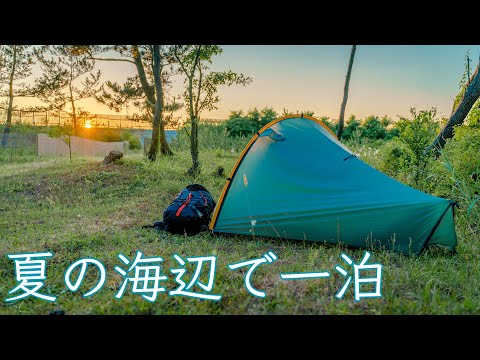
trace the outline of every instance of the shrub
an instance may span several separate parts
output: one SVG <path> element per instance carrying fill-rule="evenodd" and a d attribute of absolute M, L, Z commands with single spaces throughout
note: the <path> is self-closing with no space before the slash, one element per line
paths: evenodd
<path fill-rule="evenodd" d="M 139 138 L 131 132 L 127 130 L 128 131 L 123 131 L 120 136 L 121 140 L 124 141 L 128 141 L 129 143 L 129 149 L 132 150 L 136 150 L 141 149 L 141 143 Z"/>
<path fill-rule="evenodd" d="M 342 138 L 348 140 L 352 140 L 357 136 L 358 136 L 361 123 L 360 121 L 356 119 L 355 115 L 351 115 L 347 122 L 342 134 Z M 361 135 L 361 130 L 360 133 Z"/>
<path fill-rule="evenodd" d="M 122 141 L 121 136 L 119 131 L 116 131 L 112 129 L 106 128 L 107 129 L 102 129 L 102 131 L 97 131 L 94 136 L 95 140 L 107 142 L 117 142 Z"/>
<path fill-rule="evenodd" d="M 250 136 L 255 133 L 259 129 L 257 123 L 251 119 L 246 117 L 236 116 L 237 117 L 232 117 L 227 120 L 226 127 L 230 137 Z"/>
<path fill-rule="evenodd" d="M 277 118 L 278 116 L 277 112 L 272 108 L 269 108 L 265 107 L 264 109 L 260 110 L 260 122 L 259 124 L 260 128 L 264 126 Z"/>
<path fill-rule="evenodd" d="M 413 108 L 410 110 L 412 118 L 410 119 L 406 118 L 402 118 L 394 125 L 398 132 L 398 138 L 408 146 L 415 155 L 416 159 L 420 160 L 423 156 L 424 151 L 427 146 L 430 145 L 440 129 L 439 122 L 436 118 L 436 109 L 424 110 L 418 112 Z"/>
<path fill-rule="evenodd" d="M 251 133 L 246 136 L 241 135 L 239 136 L 231 136 L 225 123 L 218 124 L 200 123 L 198 129 L 198 141 L 199 149 L 206 149 L 217 150 L 218 156 L 222 156 L 233 148 L 240 150 L 243 149 L 250 139 L 251 137 Z M 190 140 L 189 136 L 190 130 L 190 125 L 187 124 L 178 130 L 176 137 L 172 140 L 171 145 L 173 148 L 181 150 L 190 148 Z"/>
<path fill-rule="evenodd" d="M 250 137 L 264 126 L 277 118 L 278 115 L 273 108 L 266 107 L 260 110 L 256 108 L 250 110 L 245 116 L 242 111 L 232 111 L 228 118 L 226 125 L 229 136 L 234 137 Z"/>
<path fill-rule="evenodd" d="M 473 125 L 463 125 L 455 127 L 455 136 L 451 139 L 447 140 L 446 144 L 440 155 L 439 159 L 429 169 L 431 176 L 429 183 L 432 183 L 431 193 L 437 196 L 446 197 L 458 202 L 460 205 L 459 213 L 465 217 L 469 232 L 479 232 L 478 224 L 480 223 L 480 159 L 478 155 L 480 152 L 480 126 L 473 123 Z"/>
<path fill-rule="evenodd" d="M 321 119 L 320 120 L 336 134 L 338 126 L 338 124 L 335 124 L 331 122 L 327 116 L 323 116 L 319 118 Z"/>
<path fill-rule="evenodd" d="M 436 114 L 436 109 L 424 110 L 418 112 L 412 108 L 411 111 L 411 118 L 401 118 L 394 126 L 397 135 L 394 140 L 384 146 L 382 151 L 381 170 L 392 176 L 401 176 L 400 180 L 424 191 L 432 185 L 425 181 L 429 173 L 427 166 L 432 161 L 425 152 L 425 148 L 432 142 L 439 130 L 439 121 L 435 118 Z M 369 117 L 369 125 L 370 135 L 378 138 L 382 132 L 378 129 L 382 128 L 386 131 L 384 126 L 388 126 L 387 121 L 380 121 L 373 117 Z M 384 139 L 388 139 L 386 132 L 381 135 Z"/>
<path fill-rule="evenodd" d="M 410 183 L 409 175 L 411 166 L 415 155 L 414 155 L 409 147 L 403 142 L 397 139 L 394 139 L 385 143 L 379 147 L 378 158 L 378 170 L 405 183 Z"/>
<path fill-rule="evenodd" d="M 362 125 L 362 136 L 366 137 L 370 139 L 385 139 L 387 136 L 387 130 L 385 124 L 381 122 L 379 118 L 375 116 L 369 116 L 363 121 Z"/>
<path fill-rule="evenodd" d="M 480 160 L 479 156 L 480 152 L 480 124 L 472 126 L 457 126 L 455 129 L 455 136 L 446 143 L 444 151 L 444 158 L 449 161 L 451 166 L 456 169 L 455 174 L 465 179 L 470 179 L 480 185 L 480 178 L 477 177 L 480 175 Z"/>

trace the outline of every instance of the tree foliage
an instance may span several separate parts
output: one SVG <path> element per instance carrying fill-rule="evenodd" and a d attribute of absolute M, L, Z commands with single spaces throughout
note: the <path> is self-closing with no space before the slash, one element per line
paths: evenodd
<path fill-rule="evenodd" d="M 3 132 L 1 144 L 5 147 L 12 122 L 12 115 L 15 107 L 14 102 L 14 98 L 19 97 L 30 96 L 30 88 L 26 83 L 20 81 L 28 79 L 32 75 L 31 66 L 33 62 L 33 46 L 25 45 L 0 45 L 0 98 L 6 98 L 5 101 L 0 102 L 0 107 L 7 108 L 6 125 Z"/>
<path fill-rule="evenodd" d="M 435 108 L 417 111 L 414 107 L 410 110 L 411 118 L 401 118 L 394 124 L 395 136 L 394 141 L 388 142 L 381 148 L 381 158 L 380 170 L 384 171 L 391 176 L 397 177 L 401 171 L 406 171 L 402 179 L 406 182 L 414 186 L 418 185 L 419 181 L 425 173 L 425 168 L 429 160 L 429 156 L 424 151 L 425 147 L 433 140 L 440 127 L 440 121 L 436 115 L 437 113 Z M 386 118 L 383 123 L 387 123 Z"/>
<path fill-rule="evenodd" d="M 9 91 L 9 86 L 12 85 L 13 89 L 13 97 L 22 96 L 31 96 L 28 85 L 28 84 L 24 81 L 32 75 L 32 71 L 31 67 L 33 63 L 33 46 L 27 45 L 0 45 L 0 97 L 7 98 L 10 96 Z M 3 102 L 2 107 L 6 106 L 6 102 Z"/>
<path fill-rule="evenodd" d="M 190 138 L 191 142 L 190 147 L 192 159 L 192 166 L 188 172 L 195 177 L 200 172 L 200 164 L 198 156 L 198 125 L 202 112 L 217 109 L 216 106 L 220 100 L 217 89 L 221 86 L 246 85 L 250 83 L 252 79 L 242 74 L 228 70 L 219 72 L 210 70 L 214 56 L 222 54 L 222 48 L 217 45 L 176 45 L 174 48 L 174 55 L 179 65 L 179 71 L 184 77 L 184 87 L 183 98 L 185 106 L 191 126 Z"/>
<path fill-rule="evenodd" d="M 431 144 L 424 150 L 427 152 L 432 152 L 437 156 L 438 156 L 449 138 L 450 140 L 454 135 L 454 131 L 457 126 L 462 125 L 477 102 L 480 98 L 480 62 L 479 62 L 473 74 L 464 85 L 464 89 L 461 90 L 454 103 L 452 114 L 440 132 Z"/>
<path fill-rule="evenodd" d="M 277 111 L 270 107 L 266 107 L 259 110 L 256 108 L 249 110 L 247 114 L 243 114 L 243 111 L 232 111 L 229 116 L 226 122 L 227 129 L 229 136 L 234 137 L 251 136 L 264 126 L 278 117 Z"/>
<path fill-rule="evenodd" d="M 68 45 L 48 45 L 35 50 L 36 57 L 41 65 L 42 75 L 36 80 L 34 91 L 36 97 L 46 104 L 46 109 L 53 109 L 66 112 L 71 116 L 74 129 L 79 125 L 78 120 L 79 110 L 76 106 L 77 101 L 93 97 L 97 94 L 100 89 L 100 78 L 101 74 L 100 70 L 95 71 L 95 63 L 88 59 L 88 54 L 82 46 Z"/>
<path fill-rule="evenodd" d="M 182 107 L 173 96 L 169 99 L 166 95 L 171 87 L 171 78 L 174 73 L 174 67 L 175 59 L 172 52 L 173 47 L 166 45 L 116 45 L 112 46 L 91 47 L 89 51 L 91 59 L 101 61 L 113 61 L 130 63 L 136 67 L 136 76 L 129 77 L 122 83 L 108 81 L 103 85 L 100 93 L 96 98 L 99 102 L 118 112 L 124 108 L 135 107 L 141 111 L 133 116 L 137 118 L 151 118 L 153 125 L 153 132 L 151 146 L 148 153 L 148 157 L 152 162 L 156 159 L 159 143 L 162 154 L 169 155 L 173 154 L 166 140 L 165 129 L 167 122 L 163 111 L 176 111 Z M 173 118 L 173 114 L 166 118 L 171 121 Z"/>
<path fill-rule="evenodd" d="M 70 161 L 72 160 L 72 156 L 71 145 L 72 145 L 71 138 L 75 133 L 75 128 L 72 126 L 65 124 L 61 125 L 57 125 L 53 126 L 49 129 L 48 135 L 53 138 L 58 138 L 60 139 L 68 146 L 69 150 L 69 155 Z"/>

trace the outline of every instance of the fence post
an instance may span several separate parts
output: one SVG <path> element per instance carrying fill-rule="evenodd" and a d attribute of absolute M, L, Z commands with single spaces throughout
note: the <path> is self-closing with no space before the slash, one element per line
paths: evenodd
<path fill-rule="evenodd" d="M 48 126 L 48 111 L 45 112 L 46 125 Z"/>
<path fill-rule="evenodd" d="M 61 126 L 61 114 L 59 109 L 58 114 L 58 126 Z"/>
<path fill-rule="evenodd" d="M 35 127 L 35 111 L 32 111 L 33 117 L 33 124 Z"/>
<path fill-rule="evenodd" d="M 19 122 L 22 123 L 22 110 L 20 110 L 19 115 Z"/>

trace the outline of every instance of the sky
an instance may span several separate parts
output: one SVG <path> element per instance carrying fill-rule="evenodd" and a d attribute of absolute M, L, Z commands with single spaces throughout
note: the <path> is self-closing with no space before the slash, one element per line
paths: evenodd
<path fill-rule="evenodd" d="M 317 117 L 326 116 L 332 119 L 338 119 L 351 46 L 339 45 L 223 45 L 223 53 L 213 59 L 212 71 L 232 70 L 253 78 L 252 83 L 246 86 L 221 87 L 219 91 L 220 101 L 216 110 L 203 114 L 202 118 L 223 119 L 233 110 L 247 110 L 255 108 L 272 107 L 280 113 L 285 109 L 291 112 L 311 110 Z M 439 116 L 449 117 L 454 99 L 459 89 L 459 82 L 465 67 L 465 54 L 469 51 L 474 69 L 480 56 L 480 45 L 388 45 L 357 45 L 352 72 L 346 114 L 346 118 L 353 114 L 360 119 L 370 115 L 387 116 L 395 120 L 400 116 L 408 116 L 410 108 L 425 109 L 436 107 Z M 102 70 L 102 79 L 121 82 L 127 77 L 135 74 L 135 67 L 130 63 L 98 62 L 98 68 Z M 80 105 L 93 113 L 111 114 L 116 113 L 92 99 L 83 101 Z M 181 81 L 177 81 L 170 93 L 181 94 Z"/>

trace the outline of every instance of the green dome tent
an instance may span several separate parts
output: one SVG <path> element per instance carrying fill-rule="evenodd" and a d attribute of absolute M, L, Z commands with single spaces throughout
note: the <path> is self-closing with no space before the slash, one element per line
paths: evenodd
<path fill-rule="evenodd" d="M 319 120 L 312 117 L 297 114 L 275 120 L 263 127 L 250 141 L 238 159 L 224 187 L 213 214 L 209 229 L 216 233 L 229 233 L 344 244 L 351 247 L 383 247 L 406 254 L 420 254 L 428 245 L 437 244 L 454 251 L 457 241 L 454 224 L 454 202 L 427 194 L 407 186 L 378 171 L 360 160 L 339 141 L 331 130 Z"/>

